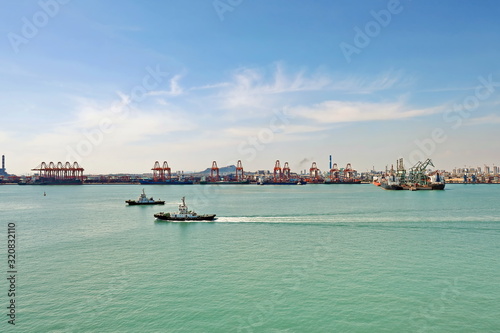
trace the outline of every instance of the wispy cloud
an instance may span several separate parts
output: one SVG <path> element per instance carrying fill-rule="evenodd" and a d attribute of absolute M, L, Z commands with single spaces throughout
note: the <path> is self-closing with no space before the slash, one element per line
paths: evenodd
<path fill-rule="evenodd" d="M 169 89 L 167 90 L 159 90 L 151 91 L 146 94 L 149 96 L 171 96 L 169 97 L 182 95 L 184 93 L 184 89 L 180 86 L 179 82 L 182 77 L 182 75 L 178 74 L 174 76 L 169 80 Z"/>
<path fill-rule="evenodd" d="M 219 96 L 221 98 L 223 107 L 228 109 L 242 107 L 262 107 L 268 105 L 280 95 L 302 92 L 323 90 L 331 83 L 331 79 L 327 76 L 319 73 L 308 75 L 303 70 L 292 74 L 286 73 L 282 65 L 277 64 L 269 76 L 263 69 L 249 68 L 239 68 L 233 75 L 231 82 L 220 91 Z"/>
<path fill-rule="evenodd" d="M 414 79 L 410 76 L 406 76 L 400 71 L 388 71 L 373 77 L 365 77 L 353 76 L 343 79 L 338 80 L 330 87 L 332 91 L 339 91 L 351 94 L 369 94 L 394 88 L 397 86 L 398 88 L 407 87 L 413 83 Z"/>
<path fill-rule="evenodd" d="M 241 68 L 235 71 L 231 81 L 220 85 L 219 96 L 222 107 L 227 109 L 250 108 L 256 109 L 272 107 L 281 107 L 285 105 L 292 105 L 303 99 L 310 99 L 313 92 L 337 94 L 367 95 L 373 93 L 394 88 L 395 86 L 399 88 L 409 86 L 414 80 L 410 77 L 405 77 L 401 71 L 389 71 L 373 77 L 336 77 L 322 71 L 308 72 L 304 70 L 294 71 L 287 71 L 282 64 L 276 64 L 271 72 L 255 68 Z"/>
<path fill-rule="evenodd" d="M 221 83 L 209 84 L 197 87 L 192 87 L 188 89 L 192 91 L 199 90 L 205 90 L 222 88 L 227 87 L 231 85 L 229 82 L 219 82 Z"/>
<path fill-rule="evenodd" d="M 468 126 L 472 126 L 488 124 L 490 125 L 493 124 L 500 124 L 500 116 L 496 114 L 490 114 L 482 117 L 478 117 L 467 120 L 464 124 L 464 125 Z"/>
<path fill-rule="evenodd" d="M 183 155 L 196 156 L 190 163 L 198 165 L 198 160 L 217 158 L 217 152 L 226 152 L 221 156 L 240 157 L 238 150 L 240 144 L 269 131 L 271 123 L 279 129 L 272 130 L 272 142 L 263 154 L 273 154 L 273 150 L 291 143 L 306 145 L 310 137 L 317 138 L 342 123 L 419 117 L 439 112 L 441 108 L 413 108 L 404 101 L 400 94 L 395 93 L 394 101 L 380 102 L 378 92 L 392 90 L 410 82 L 401 72 L 389 71 L 374 76 L 360 77 L 338 77 L 326 71 L 292 70 L 281 64 L 276 64 L 270 68 L 240 68 L 219 82 L 191 87 L 182 83 L 186 74 L 177 74 L 170 76 L 161 89 L 149 91 L 139 100 L 134 100 L 132 95 L 118 91 L 114 99 L 101 100 L 92 98 L 75 97 L 72 117 L 68 116 L 64 123 L 51 123 L 50 130 L 34 133 L 25 139 L 24 150 L 39 159 L 65 160 L 68 146 L 76 150 L 83 141 L 89 141 L 89 135 L 94 135 L 94 142 L 90 153 L 82 155 L 84 165 L 104 166 L 109 155 L 115 158 L 132 159 L 165 158 L 182 155 L 186 161 L 192 158 Z M 291 117 L 284 123 L 271 121 L 278 110 L 287 110 Z M 95 132 L 103 120 L 109 120 L 113 129 L 101 136 Z M 0 141 L 5 141 L 5 135 L 0 135 Z M 133 151 L 134 157 L 127 156 Z"/>
<path fill-rule="evenodd" d="M 409 107 L 402 102 L 384 103 L 357 102 L 345 101 L 337 101 L 333 100 L 324 102 L 310 106 L 303 106 L 291 108 L 291 111 L 295 116 L 313 120 L 320 124 L 371 121 L 393 120 L 398 119 L 410 118 L 434 114 L 440 112 L 445 108 L 440 106 L 436 107 L 418 109 Z"/>

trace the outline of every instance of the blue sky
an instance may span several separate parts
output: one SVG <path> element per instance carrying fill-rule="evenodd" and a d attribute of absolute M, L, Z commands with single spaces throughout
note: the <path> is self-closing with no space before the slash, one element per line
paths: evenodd
<path fill-rule="evenodd" d="M 7 156 L 7 172 L 26 175 L 41 162 L 78 161 L 88 173 L 148 172 L 156 160 L 167 160 L 173 170 L 204 170 L 215 159 L 221 167 L 241 160 L 247 170 L 272 169 L 276 160 L 289 163 L 293 171 L 308 169 L 314 160 L 323 171 L 328 171 L 328 155 L 341 166 L 351 163 L 357 171 L 381 170 L 401 156 L 409 163 L 429 157 L 439 169 L 500 164 L 498 139 L 500 94 L 500 4 L 493 0 L 471 1 L 293 1 L 206 0 L 134 1 L 59 0 L 19 1 L 9 0 L 0 3 L 0 151 Z"/>

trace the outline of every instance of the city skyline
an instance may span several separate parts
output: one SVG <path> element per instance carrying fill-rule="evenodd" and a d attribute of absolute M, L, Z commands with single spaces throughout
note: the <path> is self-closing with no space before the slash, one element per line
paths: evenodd
<path fill-rule="evenodd" d="M 167 161 L 173 170 L 202 171 L 215 160 L 221 168 L 241 160 L 246 170 L 272 169 L 276 160 L 288 161 L 292 170 L 308 169 L 314 161 L 322 171 L 327 171 L 329 154 L 341 168 L 349 163 L 359 172 L 384 169 L 403 156 L 407 168 L 418 160 L 432 159 L 436 169 L 449 170 L 456 168 L 500 165 L 497 130 L 500 123 L 500 79 L 498 38 L 500 5 L 493 1 L 474 3 L 466 1 L 363 1 L 355 3 L 280 1 L 176 1 L 140 3 L 128 0 L 103 3 L 95 1 L 42 0 L 4 3 L 1 8 L 0 30 L 4 37 L 0 44 L 1 100 L 0 153 L 7 156 L 6 171 L 11 174 L 25 175 L 42 162 L 76 161 L 89 173 L 148 173 L 155 161 Z"/>

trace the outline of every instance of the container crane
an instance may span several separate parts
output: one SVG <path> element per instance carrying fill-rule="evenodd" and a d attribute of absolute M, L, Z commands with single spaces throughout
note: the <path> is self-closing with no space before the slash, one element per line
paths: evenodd
<path fill-rule="evenodd" d="M 236 181 L 239 182 L 244 181 L 244 171 L 243 169 L 241 160 L 239 160 L 237 161 L 236 172 Z"/>
<path fill-rule="evenodd" d="M 273 177 L 274 182 L 281 182 L 283 177 L 282 169 L 281 169 L 280 165 L 280 161 L 278 160 L 276 160 L 274 170 L 274 179 Z"/>
<path fill-rule="evenodd" d="M 210 180 L 211 182 L 215 182 L 220 180 L 219 173 L 219 169 L 215 160 L 214 162 L 213 160 L 212 164 L 210 176 Z"/>

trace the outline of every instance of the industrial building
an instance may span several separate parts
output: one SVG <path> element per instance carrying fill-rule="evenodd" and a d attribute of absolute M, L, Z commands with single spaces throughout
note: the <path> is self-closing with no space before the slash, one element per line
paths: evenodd
<path fill-rule="evenodd" d="M 10 175 L 6 172 L 5 163 L 5 155 L 2 155 L 2 167 L 0 169 L 0 176 L 4 177 L 8 177 Z"/>

